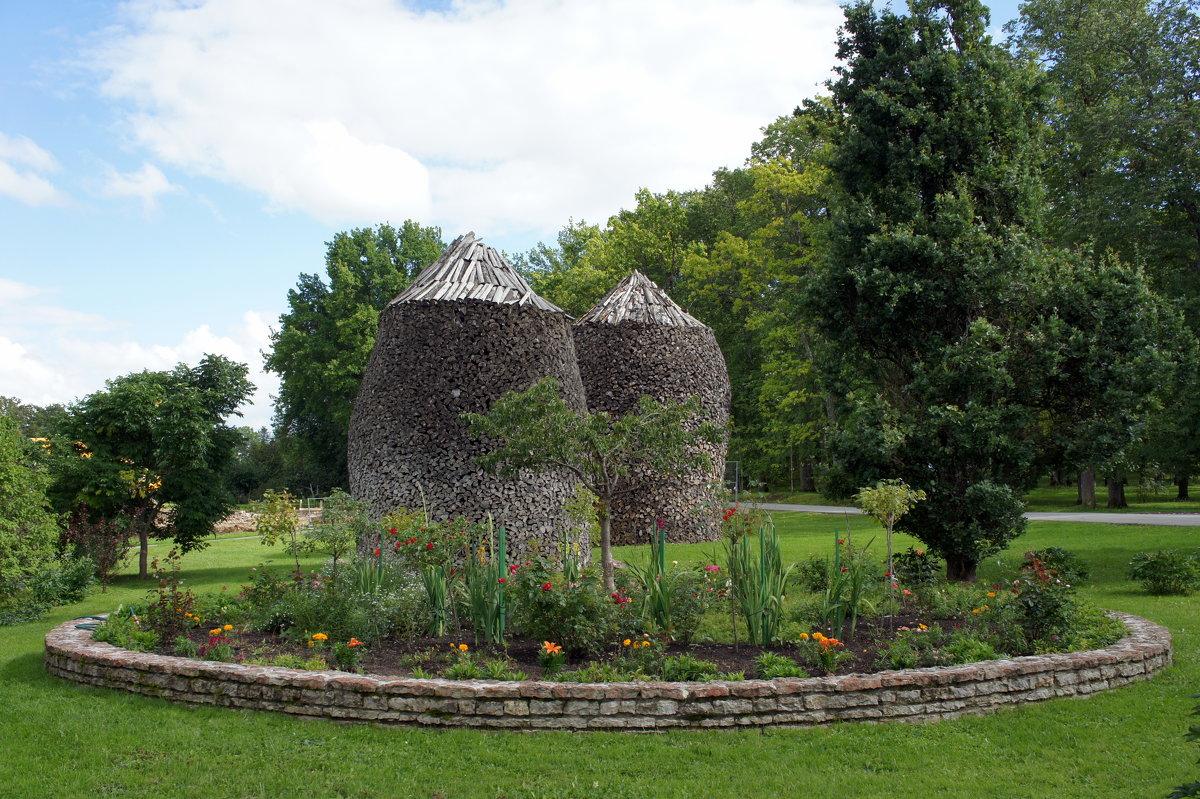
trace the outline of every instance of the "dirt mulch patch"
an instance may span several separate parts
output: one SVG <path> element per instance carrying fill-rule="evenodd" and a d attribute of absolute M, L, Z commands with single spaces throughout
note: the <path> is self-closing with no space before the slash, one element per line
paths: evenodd
<path fill-rule="evenodd" d="M 530 679 L 540 679 L 544 673 L 537 654 L 543 642 L 511 636 L 507 647 L 475 646 L 473 632 L 467 630 L 451 636 L 383 640 L 367 647 L 360 666 L 365 673 L 386 676 L 411 677 L 414 664 L 431 673 L 439 673 L 447 663 L 452 644 L 466 643 L 479 660 L 505 656 Z M 915 628 L 919 624 L 940 624 L 947 632 L 961 625 L 959 619 L 928 619 L 910 613 L 884 619 L 860 619 L 856 631 L 841 640 L 852 657 L 845 660 L 835 674 L 868 673 L 886 670 L 877 666 L 878 651 L 892 640 L 901 627 Z M 813 676 L 821 674 L 819 667 L 804 662 L 802 650 L 795 644 L 782 644 L 763 648 L 742 643 L 738 647 L 725 643 L 698 642 L 690 645 L 670 643 L 665 650 L 668 655 L 686 654 L 715 663 L 721 673 L 743 672 L 747 678 L 757 678 L 755 658 L 765 649 L 794 659 Z M 267 633 L 234 631 L 226 634 L 233 643 L 236 662 L 271 660 L 280 655 L 290 654 L 305 658 L 326 654 L 332 667 L 332 655 Z M 192 630 L 189 637 L 200 647 L 209 643 L 208 630 Z M 585 664 L 588 658 L 574 657 L 567 660 L 568 671 Z M 618 656 L 610 655 L 598 660 L 615 660 Z"/>

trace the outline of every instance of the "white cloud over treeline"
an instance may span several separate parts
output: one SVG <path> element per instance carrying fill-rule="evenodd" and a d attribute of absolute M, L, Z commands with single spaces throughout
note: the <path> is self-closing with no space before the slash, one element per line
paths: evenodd
<path fill-rule="evenodd" d="M 257 427 L 270 424 L 271 411 L 270 395 L 278 392 L 278 377 L 263 371 L 261 352 L 270 349 L 270 330 L 266 314 L 248 310 L 237 323 L 217 332 L 205 323 L 184 333 L 177 341 L 143 344 L 128 335 L 122 323 L 97 315 L 70 310 L 53 304 L 52 291 L 36 285 L 0 278 L 0 394 L 38 405 L 68 403 L 104 388 L 105 380 L 144 370 L 168 370 L 182 362 L 194 367 L 206 354 L 220 354 L 249 366 L 249 378 L 257 387 L 251 403 L 242 408 L 243 418 L 232 422 Z"/>
<path fill-rule="evenodd" d="M 760 128 L 816 92 L 832 65 L 841 10 L 833 0 L 586 0 L 511 0 L 504 2 L 461 0 L 444 12 L 414 10 L 394 0 L 140 0 L 124 6 L 125 27 L 109 33 L 91 61 L 102 72 L 102 92 L 119 103 L 131 143 L 165 165 L 245 187 L 261 194 L 270 208 L 299 210 L 332 225 L 407 218 L 499 233 L 557 229 L 571 217 L 602 220 L 630 199 L 638 187 L 687 189 L 702 186 L 716 167 L 740 164 Z"/>

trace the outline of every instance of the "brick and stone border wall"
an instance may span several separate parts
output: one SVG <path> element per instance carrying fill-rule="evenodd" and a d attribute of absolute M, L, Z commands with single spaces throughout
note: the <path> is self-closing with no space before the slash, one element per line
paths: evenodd
<path fill-rule="evenodd" d="M 91 631 L 78 629 L 73 621 L 58 626 L 46 636 L 45 661 L 49 673 L 78 682 L 192 703 L 276 711 L 309 717 L 394 724 L 504 728 L 609 729 L 645 730 L 754 725 L 808 725 L 836 721 L 867 720 L 930 721 L 989 711 L 1007 705 L 1062 696 L 1082 696 L 1148 678 L 1172 662 L 1171 638 L 1168 629 L 1136 616 L 1113 613 L 1127 625 L 1128 635 L 1104 650 L 1022 657 L 944 668 L 928 668 L 831 677 L 691 683 L 644 682 L 587 684 L 534 681 L 510 682 L 475 680 L 407 679 L 211 662 L 134 652 L 92 640 Z"/>

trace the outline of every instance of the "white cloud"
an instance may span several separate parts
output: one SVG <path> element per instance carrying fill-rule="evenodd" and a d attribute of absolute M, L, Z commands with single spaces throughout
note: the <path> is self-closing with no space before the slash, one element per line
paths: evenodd
<path fill-rule="evenodd" d="M 131 198 L 141 200 L 146 213 L 151 213 L 156 210 L 159 196 L 181 191 L 180 187 L 173 185 L 157 167 L 149 163 L 144 163 L 141 170 L 129 173 L 122 173 L 110 166 L 106 166 L 105 182 L 100 191 L 103 196 L 113 198 Z"/>
<path fill-rule="evenodd" d="M 6 195 L 30 206 L 58 205 L 66 201 L 65 195 L 40 173 L 55 172 L 60 168 L 52 155 L 24 136 L 8 136 L 0 131 L 0 195 Z"/>
<path fill-rule="evenodd" d="M 41 305 L 36 312 L 21 311 L 32 297 L 50 292 L 34 286 L 0 278 L 0 391 L 0 395 L 16 397 L 35 404 L 66 403 L 103 388 L 105 380 L 143 370 L 167 370 L 179 363 L 196 364 L 207 354 L 220 354 L 249 366 L 249 378 L 257 387 L 251 403 L 241 408 L 244 418 L 233 423 L 257 426 L 269 425 L 271 414 L 270 396 L 278 392 L 278 377 L 263 371 L 260 351 L 270 349 L 268 314 L 252 311 L 244 312 L 240 322 L 228 330 L 215 331 L 206 323 L 184 333 L 177 342 L 146 344 L 127 337 L 119 324 L 107 319 L 50 305 Z"/>
<path fill-rule="evenodd" d="M 834 37 L 842 14 L 835 0 L 692 0 L 563 2 L 559 0 L 459 1 L 446 13 L 412 11 L 394 0 L 258 0 L 158 0 L 126 4 L 129 23 L 94 56 L 107 95 L 127 103 L 130 138 L 164 163 L 259 191 L 271 207 L 300 210 L 329 223 L 368 223 L 412 217 L 458 229 L 500 234 L 523 230 L 556 230 L 570 217 L 603 220 L 644 185 L 656 190 L 693 188 L 704 184 L 715 167 L 739 164 L 761 127 L 817 92 L 834 61 Z"/>
<path fill-rule="evenodd" d="M 104 330 L 112 327 L 112 322 L 99 315 L 77 311 L 38 301 L 39 297 L 53 293 L 45 288 L 5 278 L 0 278 L 0 335 L 14 336 L 33 329 L 63 329 L 88 328 L 92 330 Z"/>

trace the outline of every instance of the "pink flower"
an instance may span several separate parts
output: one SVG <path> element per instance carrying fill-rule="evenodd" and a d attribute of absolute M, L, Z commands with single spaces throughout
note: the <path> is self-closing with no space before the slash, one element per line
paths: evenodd
<path fill-rule="evenodd" d="M 705 571 L 714 573 L 720 571 L 720 567 L 714 564 L 712 564 L 705 567 Z"/>

